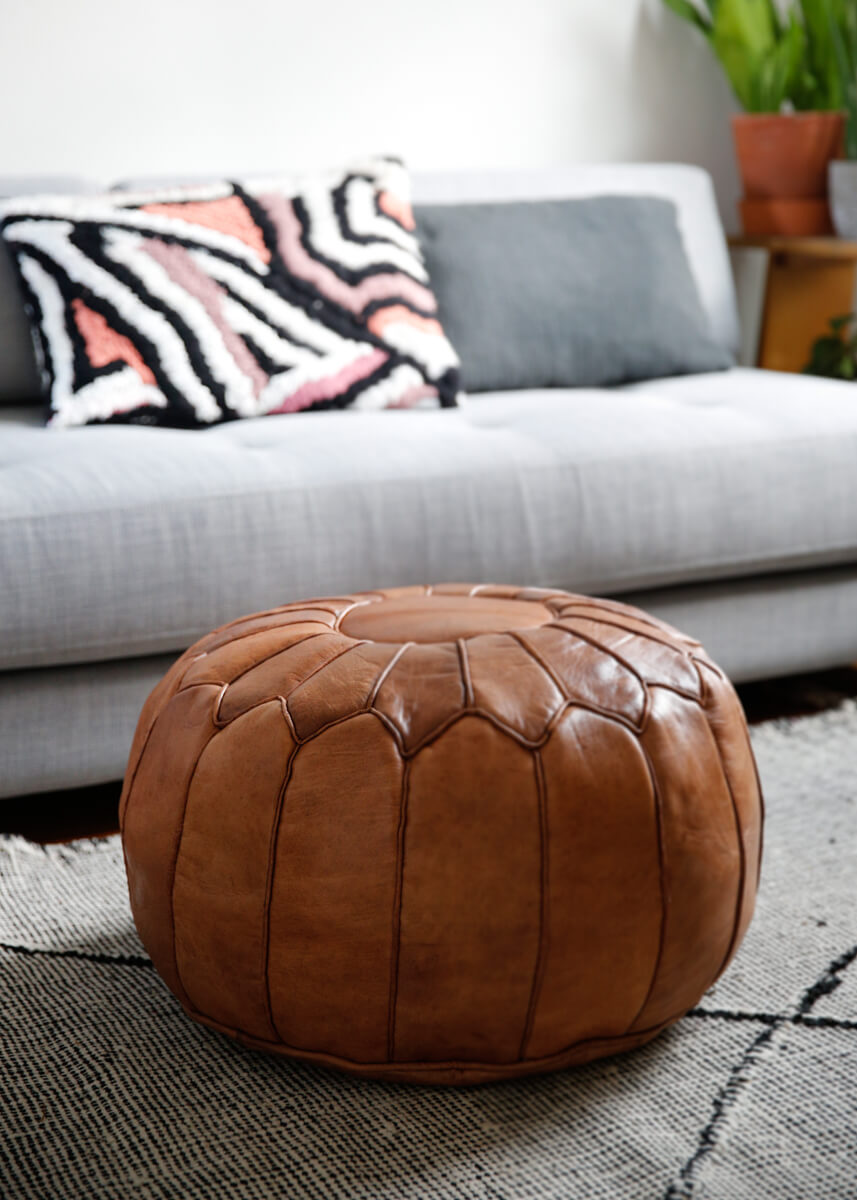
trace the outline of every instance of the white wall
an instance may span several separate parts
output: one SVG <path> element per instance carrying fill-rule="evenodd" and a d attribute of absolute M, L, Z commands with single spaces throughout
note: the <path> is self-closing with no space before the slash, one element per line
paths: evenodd
<path fill-rule="evenodd" d="M 537 164 L 613 159 L 671 159 L 698 162 L 711 168 L 730 224 L 737 189 L 728 124 L 732 101 L 706 47 L 655 0 L 288 0 L 1 0 L 0 13 L 0 173 L 78 173 L 110 180 L 125 176 L 275 169 L 331 163 L 364 152 L 398 152 L 414 167 Z"/>

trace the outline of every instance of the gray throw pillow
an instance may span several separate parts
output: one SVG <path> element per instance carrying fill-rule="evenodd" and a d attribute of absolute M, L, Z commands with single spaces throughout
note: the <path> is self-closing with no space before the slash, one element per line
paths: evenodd
<path fill-rule="evenodd" d="M 730 353 L 714 339 L 689 266 L 672 201 L 644 196 L 600 196 L 582 199 L 417 206 L 415 210 L 417 229 L 444 327 L 461 360 L 463 388 L 472 392 L 558 386 L 599 386 L 658 377 L 725 369 L 734 364 Z"/>

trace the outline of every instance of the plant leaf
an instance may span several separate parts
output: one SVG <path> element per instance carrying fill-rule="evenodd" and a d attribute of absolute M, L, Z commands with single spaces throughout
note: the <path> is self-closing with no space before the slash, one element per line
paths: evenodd
<path fill-rule="evenodd" d="M 706 34 L 710 33 L 711 23 L 690 0 L 663 0 L 667 7 L 680 17 L 690 22 Z"/>

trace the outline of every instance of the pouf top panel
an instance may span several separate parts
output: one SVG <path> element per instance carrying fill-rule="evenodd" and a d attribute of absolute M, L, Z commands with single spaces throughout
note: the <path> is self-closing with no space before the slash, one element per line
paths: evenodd
<path fill-rule="evenodd" d="M 341 618 L 339 625 L 341 631 L 354 638 L 386 642 L 430 643 L 451 641 L 492 632 L 506 632 L 543 625 L 553 620 L 556 614 L 543 603 L 535 599 L 524 600 L 476 595 L 461 596 L 431 593 L 384 597 L 375 601 L 355 606 Z"/>

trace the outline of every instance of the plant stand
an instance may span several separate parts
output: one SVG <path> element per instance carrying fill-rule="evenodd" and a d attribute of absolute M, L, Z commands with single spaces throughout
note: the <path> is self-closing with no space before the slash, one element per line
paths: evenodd
<path fill-rule="evenodd" d="M 738 290 L 744 336 L 742 363 L 768 369 L 798 373 L 808 364 L 813 342 L 827 333 L 830 319 L 854 310 L 857 279 L 857 243 L 836 238 L 809 238 L 774 236 L 742 236 L 729 239 Z"/>

